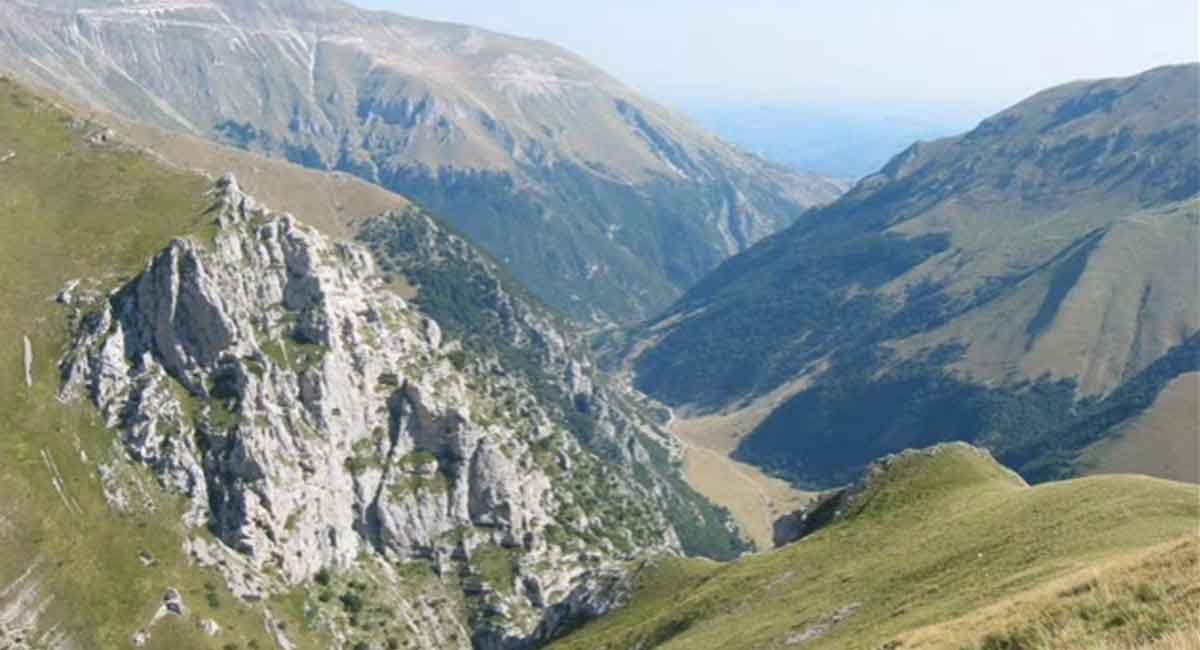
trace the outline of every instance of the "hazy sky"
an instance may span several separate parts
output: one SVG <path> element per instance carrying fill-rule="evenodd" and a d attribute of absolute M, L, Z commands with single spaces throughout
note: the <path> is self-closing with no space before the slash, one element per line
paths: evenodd
<path fill-rule="evenodd" d="M 508 33 L 546 39 L 570 48 L 656 99 L 677 103 L 717 100 L 751 101 L 902 102 L 988 110 L 1001 108 L 1039 89 L 1072 79 L 1130 74 L 1165 63 L 1198 59 L 1200 20 L 1197 0 L 578 0 L 352 0 L 359 4 L 419 17 L 473 24 Z"/>

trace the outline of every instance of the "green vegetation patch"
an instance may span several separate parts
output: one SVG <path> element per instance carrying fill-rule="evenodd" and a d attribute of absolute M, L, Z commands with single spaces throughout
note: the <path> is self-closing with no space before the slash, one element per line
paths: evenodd
<path fill-rule="evenodd" d="M 1122 423 L 1145 411 L 1168 383 L 1183 373 L 1200 370 L 1200 335 L 1196 335 L 1104 398 L 1077 400 L 1074 382 L 1047 379 L 1010 386 L 985 386 L 960 379 L 944 368 L 957 352 L 944 350 L 891 367 L 887 356 L 877 350 L 837 356 L 826 379 L 785 402 L 740 444 L 735 456 L 740 460 L 759 465 L 807 487 L 826 488 L 852 480 L 873 457 L 950 440 L 963 440 L 986 446 L 1002 461 L 1033 482 L 1063 479 L 1074 474 L 1079 453 Z"/>
<path fill-rule="evenodd" d="M 512 549 L 508 549 L 493 545 L 487 545 L 473 551 L 471 557 L 471 565 L 478 573 L 482 581 L 500 593 L 512 593 L 516 574 L 516 563 L 519 556 L 519 551 Z"/>

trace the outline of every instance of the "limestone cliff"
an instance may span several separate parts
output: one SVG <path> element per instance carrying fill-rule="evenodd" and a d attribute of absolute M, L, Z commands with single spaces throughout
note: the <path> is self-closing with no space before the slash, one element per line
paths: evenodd
<path fill-rule="evenodd" d="M 64 401 L 88 396 L 119 435 L 129 460 L 149 467 L 164 485 L 188 499 L 189 550 L 196 563 L 219 568 L 235 594 L 250 602 L 301 587 L 317 592 L 334 580 L 369 580 L 392 613 L 378 624 L 378 634 L 399 635 L 418 648 L 522 648 L 573 620 L 605 611 L 619 596 L 623 561 L 643 553 L 679 552 L 681 543 L 666 513 L 670 486 L 635 432 L 652 426 L 613 406 L 597 406 L 596 432 L 626 451 L 614 462 L 604 459 L 574 433 L 520 373 L 509 373 L 485 347 L 467 348 L 386 284 L 367 248 L 332 241 L 287 216 L 273 214 L 247 196 L 229 176 L 214 190 L 213 231 L 202 237 L 175 240 L 149 262 L 143 273 L 100 301 L 63 296 L 76 307 L 80 334 L 62 364 Z M 307 605 L 340 646 L 349 644 L 349 629 L 362 623 L 361 604 L 343 601 L 344 608 Z M 117 462 L 101 469 L 110 503 L 120 510 L 146 507 L 120 478 L 125 469 Z M 559 351 L 562 382 L 583 402 L 596 391 L 580 364 Z"/>

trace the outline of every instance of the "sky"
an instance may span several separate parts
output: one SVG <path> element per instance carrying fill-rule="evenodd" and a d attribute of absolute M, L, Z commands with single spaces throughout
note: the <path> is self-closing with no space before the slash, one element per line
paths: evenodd
<path fill-rule="evenodd" d="M 548 40 L 571 49 L 651 97 L 672 104 L 722 103 L 805 104 L 889 104 L 993 112 L 1044 88 L 1075 79 L 1127 75 L 1166 63 L 1197 60 L 1200 47 L 1200 11 L 1197 0 L 613 0 L 351 0 L 360 5 L 425 18 L 471 24 L 501 32 Z"/>

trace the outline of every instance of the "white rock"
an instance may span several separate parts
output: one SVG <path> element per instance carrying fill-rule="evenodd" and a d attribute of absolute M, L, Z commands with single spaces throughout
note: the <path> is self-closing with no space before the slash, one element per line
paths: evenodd
<path fill-rule="evenodd" d="M 211 619 L 204 619 L 200 621 L 200 627 L 203 632 L 210 637 L 215 637 L 221 633 L 222 629 L 218 623 Z"/>
<path fill-rule="evenodd" d="M 129 458 L 150 468 L 164 485 L 191 500 L 190 526 L 210 525 L 222 544 L 190 539 L 186 551 L 197 564 L 219 570 L 236 596 L 253 601 L 310 580 L 322 569 L 360 567 L 366 558 L 432 559 L 436 571 L 450 574 L 479 547 L 506 547 L 524 554 L 513 581 L 520 588 L 501 598 L 487 631 L 457 634 L 470 620 L 444 622 L 440 613 L 414 596 L 395 596 L 395 605 L 422 634 L 421 648 L 469 648 L 471 636 L 496 636 L 498 647 L 515 646 L 544 632 L 543 627 L 574 611 L 588 611 L 597 565 L 621 572 L 622 558 L 605 551 L 590 563 L 545 539 L 580 471 L 599 464 L 581 462 L 587 453 L 539 407 L 532 389 L 501 373 L 460 371 L 447 362 L 440 326 L 380 284 L 371 256 L 362 248 L 333 242 L 289 218 L 267 214 L 228 176 L 217 184 L 220 232 L 212 244 L 178 239 L 151 260 L 142 275 L 111 297 L 66 357 L 62 399 L 87 394 L 119 435 Z M 637 445 L 614 442 L 638 429 L 604 405 L 582 364 L 566 364 L 562 338 L 549 329 L 541 338 L 551 349 L 564 393 L 586 393 L 606 422 L 598 435 L 611 435 L 617 450 Z M 556 480 L 534 459 L 533 439 L 559 438 Z M 515 422 L 487 422 L 483 416 L 500 411 L 501 396 L 526 405 L 527 416 Z M 661 529 L 662 550 L 676 550 L 679 541 L 661 513 L 647 507 L 647 525 Z M 613 487 L 609 498 L 648 499 L 630 479 Z M 525 596 L 525 584 L 545 585 L 536 601 Z M 182 600 L 170 598 L 163 605 L 168 611 L 183 610 Z M 599 527 L 622 525 L 592 512 Z"/>
<path fill-rule="evenodd" d="M 30 340 L 27 336 L 23 338 L 24 362 L 24 378 L 27 387 L 32 387 L 32 376 L 33 354 L 32 345 Z"/>

